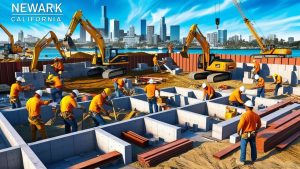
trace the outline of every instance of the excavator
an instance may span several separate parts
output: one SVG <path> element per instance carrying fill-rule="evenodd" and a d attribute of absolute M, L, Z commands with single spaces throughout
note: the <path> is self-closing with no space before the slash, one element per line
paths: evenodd
<path fill-rule="evenodd" d="M 286 55 L 291 55 L 292 53 L 291 49 L 285 48 L 275 48 L 274 45 L 271 45 L 267 47 L 260 36 L 258 34 L 253 26 L 251 22 L 245 15 L 240 5 L 237 0 L 233 0 L 233 2 L 238 10 L 238 11 L 242 17 L 246 25 L 258 43 L 258 46 L 259 44 L 261 50 L 260 55 L 254 55 L 251 57 L 257 57 L 255 58 L 262 57 L 286 57 Z"/>
<path fill-rule="evenodd" d="M 23 51 L 23 47 L 19 46 L 21 45 L 14 44 L 14 38 L 12 34 L 1 24 L 0 23 L 0 28 L 8 35 L 10 43 L 8 44 L 4 44 L 4 50 L 3 54 L 4 56 L 8 56 L 10 54 L 15 54 L 22 53 Z"/>
<path fill-rule="evenodd" d="M 93 59 L 92 64 L 97 64 L 101 65 L 104 70 L 103 69 L 102 77 L 105 78 L 111 78 L 125 74 L 125 69 L 121 68 L 113 68 L 113 66 L 117 65 L 121 65 L 128 64 L 128 56 L 125 54 L 118 54 L 118 49 L 110 48 L 106 48 L 105 43 L 103 37 L 99 31 L 86 19 L 84 17 L 81 10 L 79 10 L 75 12 L 75 13 L 69 26 L 69 28 L 64 40 L 64 44 L 68 44 L 69 45 L 71 41 L 72 43 L 71 37 L 73 33 L 78 25 L 79 24 L 89 33 L 94 40 L 97 45 L 95 49 L 95 54 L 93 55 Z M 100 52 L 99 55 L 97 51 L 97 50 L 97 46 Z"/>
<path fill-rule="evenodd" d="M 217 82 L 231 79 L 231 71 L 235 70 L 236 66 L 236 64 L 233 60 L 229 59 L 221 59 L 221 58 L 210 53 L 210 46 L 205 37 L 201 32 L 198 27 L 197 24 L 193 24 L 190 29 L 190 30 L 186 39 L 186 43 L 183 47 L 182 51 L 180 53 L 182 57 L 188 58 L 188 50 L 194 38 L 198 39 L 197 40 L 200 44 L 202 48 L 203 54 L 200 54 L 198 58 L 198 68 L 203 70 L 203 72 L 194 72 L 190 73 L 189 77 L 194 80 L 207 79 L 208 82 Z"/>
<path fill-rule="evenodd" d="M 36 71 L 36 67 L 38 62 L 41 51 L 45 48 L 53 41 L 54 44 L 56 48 L 59 52 L 61 56 L 65 59 L 66 58 L 65 51 L 61 48 L 61 44 L 58 40 L 57 36 L 56 35 L 53 31 L 49 31 L 43 38 L 36 43 L 34 49 L 33 48 L 33 53 L 31 65 L 30 67 L 31 71 Z M 50 37 L 48 39 L 47 37 L 50 33 Z"/>

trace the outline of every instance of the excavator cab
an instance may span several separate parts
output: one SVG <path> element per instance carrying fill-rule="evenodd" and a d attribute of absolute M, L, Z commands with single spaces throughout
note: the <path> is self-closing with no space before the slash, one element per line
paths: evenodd
<path fill-rule="evenodd" d="M 4 44 L 4 48 L 3 55 L 7 55 L 6 56 L 12 53 L 12 51 L 11 44 Z"/>
<path fill-rule="evenodd" d="M 210 54 L 210 57 L 208 61 L 206 60 L 205 59 L 204 55 L 202 54 L 200 54 L 198 58 L 198 68 L 200 69 L 204 69 L 204 65 L 210 66 L 213 62 L 220 59 L 220 57 L 215 55 L 216 54 Z"/>
<path fill-rule="evenodd" d="M 118 49 L 116 48 L 105 48 L 105 56 L 104 61 L 107 62 L 108 62 L 114 58 L 118 55 Z"/>

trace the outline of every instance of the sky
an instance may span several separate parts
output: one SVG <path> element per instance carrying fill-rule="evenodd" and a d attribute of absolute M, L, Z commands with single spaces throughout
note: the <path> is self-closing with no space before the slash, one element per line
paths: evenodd
<path fill-rule="evenodd" d="M 136 34 L 140 34 L 140 19 L 147 19 L 147 25 L 155 25 L 155 34 L 159 34 L 159 24 L 161 16 L 165 16 L 167 27 L 167 36 L 170 32 L 170 25 L 180 25 L 180 37 L 186 36 L 192 24 L 197 24 L 204 35 L 217 31 L 215 24 L 215 18 L 218 17 L 222 20 L 219 29 L 227 29 L 228 33 L 228 37 L 238 34 L 242 35 L 244 40 L 248 40 L 250 33 L 233 3 L 232 0 L 5 0 L 0 2 L 0 22 L 13 34 L 16 40 L 19 31 L 23 30 L 25 36 L 28 34 L 42 38 L 47 32 L 51 30 L 55 32 L 59 38 L 63 38 L 66 33 L 73 14 L 78 10 L 82 10 L 84 17 L 88 19 L 96 29 L 100 27 L 101 8 L 102 4 L 107 6 L 107 17 L 110 19 L 116 19 L 120 21 L 120 28 L 127 31 L 132 24 L 135 28 Z M 295 37 L 295 40 L 300 40 L 300 0 L 239 0 L 246 17 L 251 20 L 259 35 L 267 37 L 270 34 L 276 34 L 278 38 L 282 38 L 286 40 L 289 36 Z M 62 3 L 61 7 L 62 12 L 59 16 L 62 22 L 14 22 L 10 19 L 17 16 L 12 11 L 12 4 L 25 3 L 45 3 Z M 7 35 L 0 29 L 0 41 L 7 40 Z M 72 37 L 79 38 L 79 25 Z M 32 14 L 27 12 L 30 15 L 20 16 L 26 18 Z M 90 40 L 88 34 L 86 39 Z"/>

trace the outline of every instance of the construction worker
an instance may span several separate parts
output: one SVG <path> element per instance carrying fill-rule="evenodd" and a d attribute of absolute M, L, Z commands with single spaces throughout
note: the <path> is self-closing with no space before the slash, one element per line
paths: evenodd
<path fill-rule="evenodd" d="M 203 92 L 203 100 L 210 100 L 214 98 L 215 96 L 215 92 L 214 88 L 209 85 L 208 85 L 205 83 L 202 84 Z"/>
<path fill-rule="evenodd" d="M 10 94 L 10 102 L 12 106 L 12 109 L 19 108 L 21 107 L 21 103 L 19 97 L 19 93 L 26 90 L 31 90 L 30 85 L 22 86 L 21 83 L 26 81 L 21 77 L 17 77 L 16 79 L 16 83 L 15 83 L 11 85 Z"/>
<path fill-rule="evenodd" d="M 260 72 L 260 65 L 255 59 L 253 60 L 254 68 L 252 69 L 253 77 L 257 74 L 258 76 Z"/>
<path fill-rule="evenodd" d="M 114 85 L 114 86 L 116 97 L 121 97 L 125 95 L 126 93 L 125 94 L 126 90 L 125 87 L 124 87 L 127 80 L 126 78 L 121 79 L 119 78 L 115 78 L 113 79 Z"/>
<path fill-rule="evenodd" d="M 95 126 L 96 127 L 100 125 L 104 125 L 105 123 L 104 119 L 102 118 L 101 113 L 103 113 L 107 116 L 109 116 L 109 113 L 105 110 L 103 106 L 106 101 L 107 97 L 110 96 L 111 96 L 111 89 L 107 88 L 105 88 L 102 93 L 95 96 L 93 98 L 90 104 L 89 109 L 89 113 L 94 122 Z"/>
<path fill-rule="evenodd" d="M 52 102 L 51 100 L 47 101 L 42 101 L 41 98 L 43 93 L 42 90 L 37 90 L 34 96 L 28 100 L 26 104 L 26 108 L 29 114 L 28 120 L 30 125 L 31 130 L 32 142 L 36 141 L 36 135 L 37 129 L 44 140 L 45 139 L 48 138 L 47 137 L 45 129 L 45 125 L 41 118 L 41 106 L 43 105 L 47 105 Z"/>
<path fill-rule="evenodd" d="M 154 107 L 154 111 L 157 112 L 158 112 L 157 97 L 156 99 L 155 92 L 158 91 L 158 97 L 160 97 L 160 90 L 154 83 L 153 85 L 154 81 L 155 80 L 151 79 L 147 82 L 149 83 L 144 89 L 144 90 L 147 94 L 149 106 L 149 112 L 152 113 L 153 113 L 153 105 Z"/>
<path fill-rule="evenodd" d="M 256 87 L 255 87 L 257 90 L 257 97 L 261 97 L 264 98 L 265 96 L 265 83 L 264 79 L 257 74 L 256 74 L 254 78 L 257 82 Z"/>
<path fill-rule="evenodd" d="M 51 96 L 53 101 L 56 102 L 58 101 L 59 102 L 62 98 L 63 85 L 62 82 L 58 76 L 53 76 L 55 75 L 51 74 L 48 76 L 47 83 L 51 85 Z M 56 95 L 58 95 L 58 99 L 57 100 Z"/>
<path fill-rule="evenodd" d="M 160 70 L 158 60 L 157 56 L 159 55 L 155 54 L 153 58 L 154 72 L 158 72 L 159 68 Z"/>
<path fill-rule="evenodd" d="M 229 97 L 229 104 L 232 106 L 239 107 L 243 105 L 244 103 L 244 102 L 241 97 L 241 94 L 245 92 L 245 88 L 246 87 L 242 86 L 241 87 L 234 90 Z"/>
<path fill-rule="evenodd" d="M 60 76 L 61 76 L 63 71 L 64 71 L 64 65 L 62 60 L 60 60 L 57 56 L 54 60 L 54 62 L 51 66 L 53 67 L 55 72 Z"/>
<path fill-rule="evenodd" d="M 246 101 L 245 106 L 246 112 L 242 114 L 237 128 L 237 133 L 241 136 L 240 147 L 241 150 L 240 159 L 237 163 L 243 165 L 245 164 L 246 156 L 246 151 L 248 142 L 250 143 L 251 151 L 251 156 L 252 162 L 255 162 L 257 158 L 256 141 L 256 134 L 257 130 L 261 127 L 261 122 L 260 118 L 253 110 L 253 104 L 251 100 L 247 100 L 249 101 Z"/>
<path fill-rule="evenodd" d="M 276 84 L 274 92 L 274 96 L 277 96 L 278 95 L 278 91 L 281 86 L 282 88 L 282 76 L 278 75 L 279 74 L 274 74 L 273 76 L 274 80 L 274 84 Z"/>
<path fill-rule="evenodd" d="M 77 122 L 74 116 L 73 111 L 74 108 L 84 108 L 77 105 L 76 99 L 79 95 L 79 91 L 75 89 L 74 88 L 70 94 L 62 98 L 61 102 L 60 103 L 61 116 L 64 120 L 65 128 L 65 133 L 70 133 L 71 131 L 71 126 L 72 128 L 72 132 L 76 132 L 78 127 L 77 124 Z"/>

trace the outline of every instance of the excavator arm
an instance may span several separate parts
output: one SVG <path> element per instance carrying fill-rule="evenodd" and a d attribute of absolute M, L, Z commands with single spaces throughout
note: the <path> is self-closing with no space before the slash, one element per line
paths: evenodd
<path fill-rule="evenodd" d="M 12 34 L 1 24 L 0 25 L 1 29 L 8 35 L 10 42 L 12 50 L 14 47 L 14 38 Z"/>
<path fill-rule="evenodd" d="M 56 35 L 53 31 L 49 31 L 43 38 L 36 43 L 34 48 L 32 61 L 31 64 L 31 71 L 35 71 L 41 51 L 45 48 L 53 41 L 54 44 L 56 48 L 59 52 L 62 57 L 65 58 L 67 58 L 66 57 L 65 53 L 63 49 L 61 49 L 61 45 Z M 50 37 L 48 39 L 47 37 L 50 33 Z"/>

